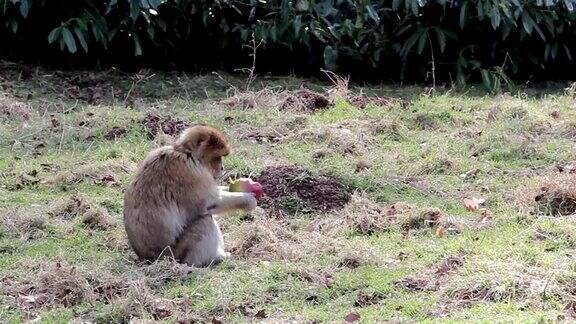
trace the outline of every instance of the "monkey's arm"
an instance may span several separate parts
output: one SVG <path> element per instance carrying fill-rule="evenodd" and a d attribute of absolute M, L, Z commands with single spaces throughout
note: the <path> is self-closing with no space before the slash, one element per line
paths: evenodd
<path fill-rule="evenodd" d="M 257 203 L 256 199 L 252 193 L 238 192 L 231 192 L 223 190 L 219 190 L 219 196 L 217 201 L 212 205 L 208 207 L 208 213 L 213 214 L 220 214 L 228 212 L 235 209 L 242 209 L 248 211 L 252 210 L 256 207 Z"/>

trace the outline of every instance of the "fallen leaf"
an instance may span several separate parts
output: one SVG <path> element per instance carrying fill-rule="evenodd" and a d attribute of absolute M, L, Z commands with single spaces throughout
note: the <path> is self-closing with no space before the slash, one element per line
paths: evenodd
<path fill-rule="evenodd" d="M 262 318 L 267 318 L 268 316 L 268 315 L 264 309 L 262 309 L 258 311 L 254 316 L 254 317 L 264 319 Z"/>
<path fill-rule="evenodd" d="M 350 323 L 358 321 L 360 319 L 360 315 L 358 313 L 354 312 L 347 314 L 344 319 L 346 323 Z"/>
<path fill-rule="evenodd" d="M 464 205 L 467 210 L 472 212 L 477 210 L 481 204 L 482 205 L 485 201 L 486 200 L 481 198 L 477 198 L 471 197 L 473 198 L 465 198 L 464 201 Z"/>
<path fill-rule="evenodd" d="M 445 231 L 446 231 L 444 227 L 440 226 L 436 228 L 436 236 L 441 237 L 443 237 L 445 235 Z"/>

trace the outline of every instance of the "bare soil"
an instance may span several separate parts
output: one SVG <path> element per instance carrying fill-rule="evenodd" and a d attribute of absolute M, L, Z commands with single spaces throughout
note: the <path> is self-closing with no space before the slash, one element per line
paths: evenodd
<path fill-rule="evenodd" d="M 337 180 L 329 176 L 323 175 L 315 175 L 311 172 L 303 168 L 296 166 L 273 166 L 265 169 L 255 180 L 262 184 L 265 194 L 261 204 L 264 208 L 280 209 L 292 214 L 296 212 L 320 212 L 343 208 L 351 200 L 351 194 L 350 190 Z"/>

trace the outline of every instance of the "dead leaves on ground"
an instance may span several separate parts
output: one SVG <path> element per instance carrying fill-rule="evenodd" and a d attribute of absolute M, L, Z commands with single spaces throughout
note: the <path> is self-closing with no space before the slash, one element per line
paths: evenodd
<path fill-rule="evenodd" d="M 352 323 L 356 322 L 360 320 L 360 316 L 359 314 L 355 312 L 350 312 L 352 313 L 347 314 L 344 318 L 345 323 Z"/>
<path fill-rule="evenodd" d="M 473 212 L 477 210 L 480 206 L 481 205 L 485 203 L 485 199 L 481 198 L 478 198 L 472 197 L 470 198 L 465 198 L 464 201 L 464 206 L 468 211 Z"/>

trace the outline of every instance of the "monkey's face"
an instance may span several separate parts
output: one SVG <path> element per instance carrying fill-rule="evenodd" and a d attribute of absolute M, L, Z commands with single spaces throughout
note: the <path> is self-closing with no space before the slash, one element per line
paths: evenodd
<path fill-rule="evenodd" d="M 187 154 L 189 154 L 200 160 L 201 164 L 210 171 L 214 178 L 221 177 L 223 169 L 222 158 L 230 153 L 230 148 L 223 133 L 212 127 L 198 125 L 191 127 L 184 131 L 174 145 L 174 150 Z"/>

